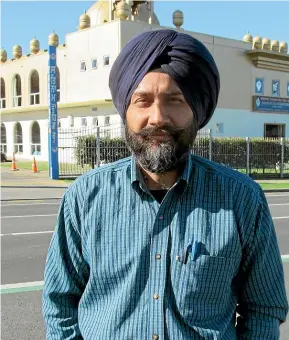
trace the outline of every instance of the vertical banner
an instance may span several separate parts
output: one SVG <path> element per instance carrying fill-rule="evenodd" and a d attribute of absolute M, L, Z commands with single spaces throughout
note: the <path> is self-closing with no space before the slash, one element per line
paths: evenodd
<path fill-rule="evenodd" d="M 56 46 L 49 46 L 48 53 L 49 53 L 48 70 L 48 91 L 49 125 L 49 131 L 48 135 L 49 141 L 48 140 L 49 152 L 49 173 L 51 179 L 59 179 L 58 154 L 58 121 L 57 98 L 57 82 L 56 59 Z"/>

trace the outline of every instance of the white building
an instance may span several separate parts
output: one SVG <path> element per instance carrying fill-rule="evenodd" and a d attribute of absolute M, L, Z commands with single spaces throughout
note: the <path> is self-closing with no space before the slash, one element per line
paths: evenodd
<path fill-rule="evenodd" d="M 154 1 L 111 1 L 97 1 L 85 14 L 79 16 L 79 30 L 66 35 L 64 44 L 59 46 L 57 33 L 52 33 L 49 37 L 49 44 L 57 45 L 57 62 L 59 74 L 58 92 L 59 100 L 58 104 L 59 126 L 64 128 L 99 125 L 121 125 L 120 118 L 112 103 L 108 83 L 109 72 L 114 61 L 121 50 L 130 39 L 143 31 L 168 28 L 160 25 L 154 11 Z M 221 83 L 221 91 L 217 110 L 205 129 L 212 129 L 213 136 L 231 136 L 266 137 L 289 136 L 289 59 L 287 43 L 258 37 L 253 38 L 249 33 L 241 41 L 192 32 L 184 31 L 181 27 L 183 23 L 183 14 L 177 10 L 173 15 L 174 29 L 190 34 L 204 43 L 213 55 L 220 71 Z M 8 60 L 6 51 L 1 49 L 1 148 L 11 157 L 14 151 L 18 158 L 30 158 L 33 154 L 37 159 L 48 160 L 48 106 L 47 97 L 48 54 L 46 48 L 41 51 L 38 40 L 33 39 L 30 43 L 30 54 L 23 55 L 21 46 L 15 45 L 13 49 L 13 59 Z M 266 107 L 265 112 L 262 107 L 263 102 Z M 189 13 L 185 17 L 189 21 Z"/>

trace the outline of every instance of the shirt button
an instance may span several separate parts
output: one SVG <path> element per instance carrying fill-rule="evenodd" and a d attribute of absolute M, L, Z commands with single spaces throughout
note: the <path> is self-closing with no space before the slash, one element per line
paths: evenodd
<path fill-rule="evenodd" d="M 160 254 L 156 254 L 155 258 L 158 260 L 162 259 L 161 258 L 161 255 Z"/>
<path fill-rule="evenodd" d="M 159 338 L 160 337 L 156 334 L 153 334 L 152 339 L 154 340 L 158 340 Z"/>
<path fill-rule="evenodd" d="M 160 216 L 159 219 L 162 220 L 165 218 L 162 216 Z"/>
<path fill-rule="evenodd" d="M 159 295 L 158 294 L 154 294 L 153 297 L 156 301 L 159 297 Z"/>

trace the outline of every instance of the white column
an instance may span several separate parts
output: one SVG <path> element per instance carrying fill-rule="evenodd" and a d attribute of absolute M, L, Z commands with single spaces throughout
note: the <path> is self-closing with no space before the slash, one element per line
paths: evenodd
<path fill-rule="evenodd" d="M 6 129 L 7 147 L 7 155 L 10 159 L 13 155 L 14 149 L 14 126 L 15 122 L 5 122 Z"/>

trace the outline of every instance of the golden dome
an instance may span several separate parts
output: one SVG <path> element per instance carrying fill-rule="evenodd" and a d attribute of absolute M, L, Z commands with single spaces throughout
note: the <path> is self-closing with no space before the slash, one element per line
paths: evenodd
<path fill-rule="evenodd" d="M 179 28 L 183 25 L 184 21 L 184 16 L 182 11 L 178 10 L 177 10 L 173 12 L 173 24 L 178 28 Z"/>
<path fill-rule="evenodd" d="M 243 36 L 242 40 L 245 42 L 252 43 L 253 42 L 253 38 L 251 34 L 248 32 L 247 34 Z"/>
<path fill-rule="evenodd" d="M 262 49 L 269 50 L 270 50 L 271 42 L 269 38 L 265 37 L 264 39 L 263 37 L 262 44 Z"/>
<path fill-rule="evenodd" d="M 115 14 L 116 12 L 116 17 L 120 19 L 125 20 L 127 19 L 130 13 L 131 9 L 129 5 L 123 0 L 117 3 Z"/>
<path fill-rule="evenodd" d="M 279 52 L 284 53 L 288 53 L 288 45 L 285 41 L 281 41 L 283 42 L 280 42 L 279 48 Z"/>
<path fill-rule="evenodd" d="M 48 45 L 55 46 L 57 47 L 59 44 L 59 39 L 58 35 L 54 32 L 52 32 L 48 37 Z"/>
<path fill-rule="evenodd" d="M 7 54 L 6 50 L 2 49 L 1 48 L 0 57 L 1 63 L 5 63 L 7 60 Z"/>
<path fill-rule="evenodd" d="M 86 14 L 90 16 L 91 24 L 91 26 L 96 25 L 100 25 L 104 23 L 109 21 L 109 1 L 100 0 L 92 5 L 86 12 Z"/>
<path fill-rule="evenodd" d="M 85 29 L 90 27 L 91 19 L 90 21 L 90 16 L 85 13 L 81 15 L 79 19 L 79 27 L 78 27 L 80 30 Z"/>
<path fill-rule="evenodd" d="M 38 53 L 40 49 L 40 45 L 39 41 L 35 38 L 33 38 L 30 42 L 30 51 L 31 53 L 36 54 Z"/>
<path fill-rule="evenodd" d="M 255 36 L 253 39 L 253 48 L 256 49 L 261 49 L 262 47 L 262 38 L 259 36 Z"/>
<path fill-rule="evenodd" d="M 279 41 L 277 40 L 272 40 L 271 45 L 271 50 L 274 51 L 279 51 Z"/>
<path fill-rule="evenodd" d="M 13 57 L 16 59 L 18 59 L 22 57 L 22 47 L 19 45 L 14 45 L 13 50 Z"/>

